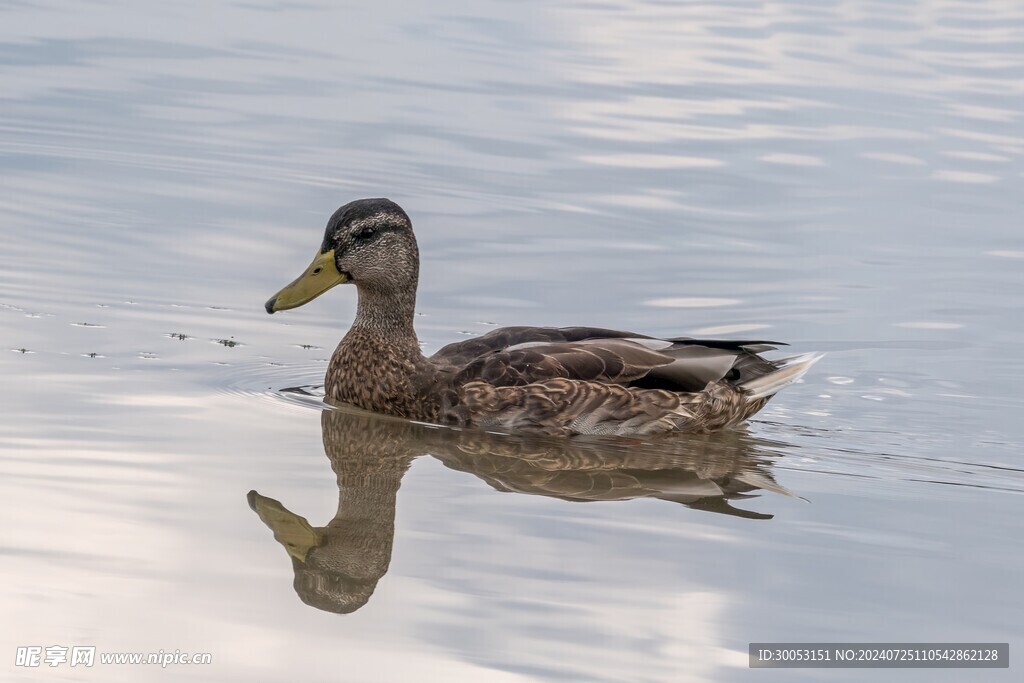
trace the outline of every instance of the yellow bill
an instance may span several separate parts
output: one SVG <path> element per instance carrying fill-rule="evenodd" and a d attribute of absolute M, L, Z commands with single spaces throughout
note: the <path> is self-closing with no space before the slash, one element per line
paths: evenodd
<path fill-rule="evenodd" d="M 289 511 L 277 500 L 262 496 L 255 491 L 250 491 L 247 497 L 250 507 L 258 514 L 260 518 L 272 531 L 275 539 L 287 550 L 288 554 L 303 563 L 311 548 L 318 546 L 322 540 L 319 532 L 311 526 L 306 519 Z"/>
<path fill-rule="evenodd" d="M 322 253 L 318 253 L 306 270 L 295 280 L 281 290 L 264 305 L 267 313 L 272 314 L 277 311 L 291 309 L 307 303 L 331 288 L 348 280 L 346 275 L 338 271 L 335 261 L 333 249 Z"/>

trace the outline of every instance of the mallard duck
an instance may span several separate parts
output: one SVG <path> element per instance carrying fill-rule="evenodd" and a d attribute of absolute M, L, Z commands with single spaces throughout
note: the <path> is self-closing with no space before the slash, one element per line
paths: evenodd
<path fill-rule="evenodd" d="M 758 355 L 779 345 L 775 342 L 679 338 L 661 339 L 635 333 L 588 327 L 505 327 L 470 340 L 449 344 L 428 358 L 422 354 L 414 328 L 414 314 L 420 256 L 410 219 L 402 208 L 385 198 L 355 200 L 339 208 L 329 219 L 321 246 L 305 272 L 264 304 L 268 314 L 301 306 L 339 284 L 355 283 L 358 297 L 356 319 L 330 359 L 325 379 L 326 398 L 367 410 L 432 423 L 518 433 L 570 436 L 583 434 L 640 435 L 668 432 L 709 432 L 737 425 L 761 409 L 774 393 L 801 377 L 822 355 L 806 354 L 771 360 Z"/>

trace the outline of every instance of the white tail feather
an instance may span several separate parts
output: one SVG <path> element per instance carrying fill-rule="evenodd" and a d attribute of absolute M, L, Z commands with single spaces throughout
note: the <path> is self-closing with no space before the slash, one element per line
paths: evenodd
<path fill-rule="evenodd" d="M 781 364 L 778 369 L 768 374 L 738 385 L 747 392 L 746 399 L 751 401 L 774 395 L 778 391 L 801 378 L 807 371 L 826 354 L 820 353 L 807 353 L 781 359 L 777 362 Z"/>

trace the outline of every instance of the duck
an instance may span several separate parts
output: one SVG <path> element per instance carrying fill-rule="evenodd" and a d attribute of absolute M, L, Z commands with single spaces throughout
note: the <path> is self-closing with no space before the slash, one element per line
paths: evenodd
<path fill-rule="evenodd" d="M 429 357 L 423 354 L 414 327 L 420 255 L 410 216 L 396 203 L 386 198 L 366 198 L 343 204 L 328 220 L 321 245 L 305 271 L 266 302 L 265 309 L 270 314 L 299 307 L 341 284 L 355 284 L 358 299 L 355 319 L 329 360 L 324 382 L 325 400 L 414 421 L 495 432 L 563 437 L 598 436 L 639 436 L 668 433 L 708 433 L 737 426 L 759 411 L 778 391 L 800 379 L 824 355 L 810 352 L 771 360 L 762 354 L 785 344 L 768 341 L 652 337 L 644 334 L 593 327 L 503 327 L 478 337 L 448 344 Z"/>

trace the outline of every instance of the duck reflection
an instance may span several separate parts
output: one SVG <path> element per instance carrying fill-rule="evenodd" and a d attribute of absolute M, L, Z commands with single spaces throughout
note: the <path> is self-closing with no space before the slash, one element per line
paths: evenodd
<path fill-rule="evenodd" d="M 656 498 L 698 509 L 753 519 L 769 519 L 773 516 L 731 506 L 733 500 L 748 498 L 761 489 L 792 496 L 774 480 L 769 470 L 776 444 L 739 431 L 710 434 L 637 439 L 551 439 L 455 430 L 416 423 L 345 408 L 323 410 L 321 418 L 323 445 L 337 479 L 339 497 L 336 515 L 325 526 L 315 527 L 276 500 L 250 491 L 248 503 L 290 555 L 295 575 L 294 588 L 304 603 L 329 612 L 350 613 L 366 603 L 389 566 L 393 546 L 396 497 L 402 478 L 414 459 L 428 453 L 450 468 L 475 475 L 499 491 L 540 495 L 581 502 Z"/>

